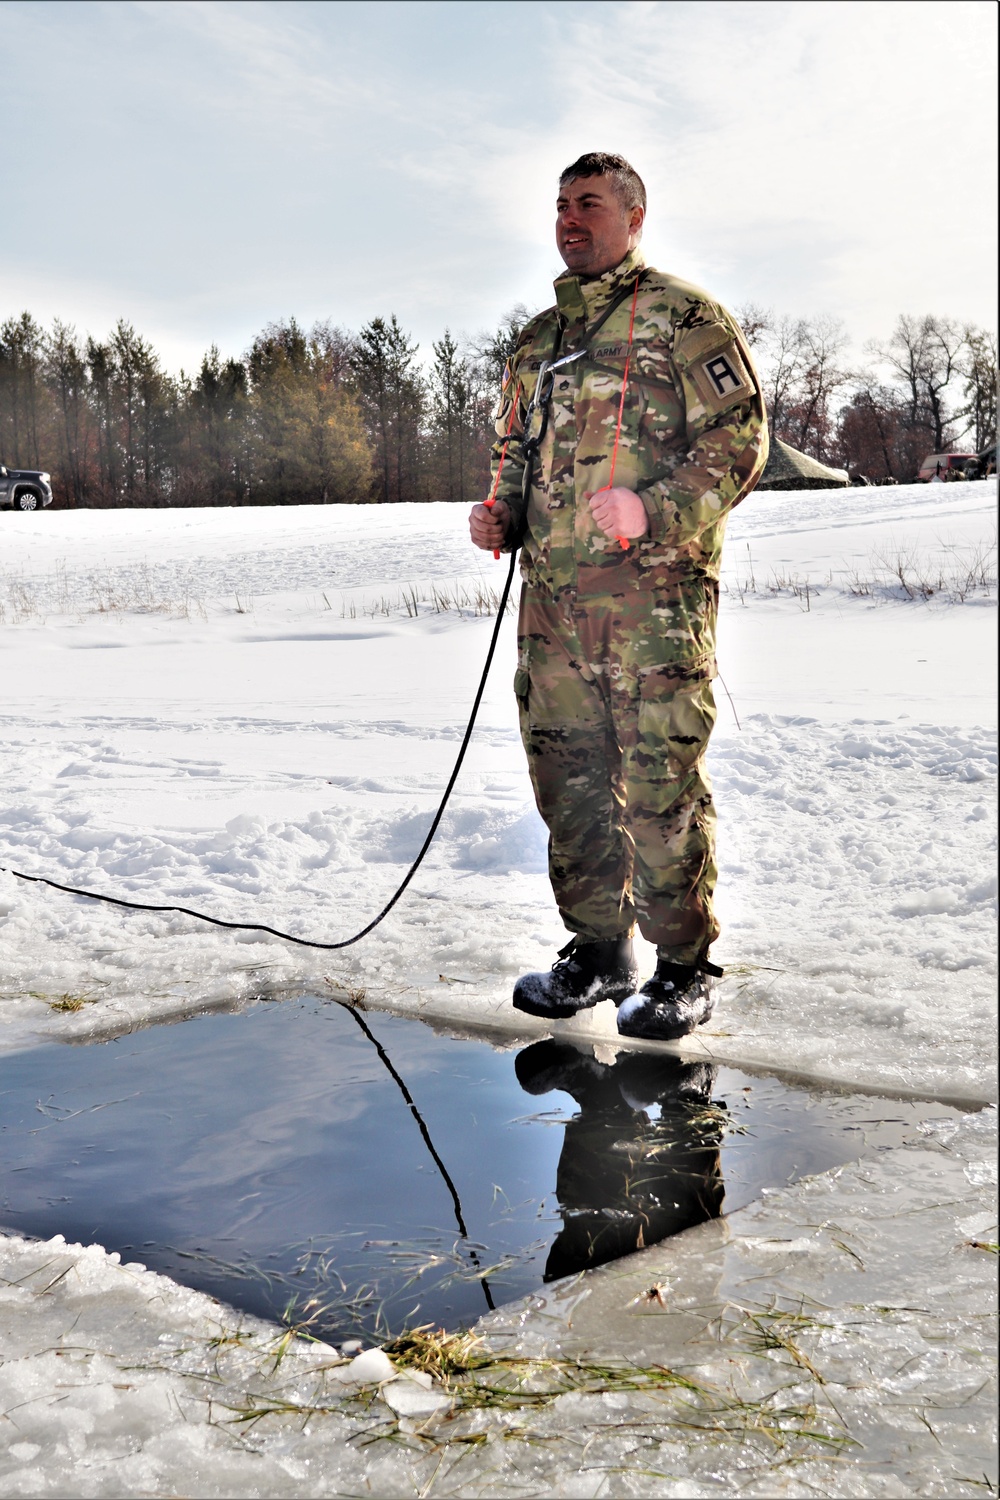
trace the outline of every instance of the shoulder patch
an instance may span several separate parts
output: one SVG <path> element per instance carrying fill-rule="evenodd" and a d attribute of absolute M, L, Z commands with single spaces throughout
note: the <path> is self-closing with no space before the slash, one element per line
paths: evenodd
<path fill-rule="evenodd" d="M 721 322 L 709 322 L 679 332 L 675 348 L 675 359 L 695 387 L 702 402 L 709 412 L 715 414 L 723 412 L 757 394 L 757 383 L 747 365 L 733 331 Z"/>
<path fill-rule="evenodd" d="M 719 352 L 701 363 L 700 367 L 713 390 L 717 399 L 727 403 L 729 397 L 742 398 L 753 394 L 754 388 L 734 343 L 729 349 Z"/>

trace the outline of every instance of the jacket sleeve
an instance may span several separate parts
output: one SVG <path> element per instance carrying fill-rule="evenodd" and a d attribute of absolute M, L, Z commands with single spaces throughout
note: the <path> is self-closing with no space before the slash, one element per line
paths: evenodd
<path fill-rule="evenodd" d="M 526 461 L 521 446 L 527 404 L 519 368 L 528 346 L 525 328 L 521 335 L 514 353 L 505 368 L 499 399 L 493 414 L 496 438 L 491 450 L 491 467 L 490 494 L 507 505 L 511 515 L 511 521 L 502 550 L 508 553 L 519 545 L 524 533 L 528 498 L 524 491 Z"/>
<path fill-rule="evenodd" d="M 676 330 L 672 358 L 675 382 L 684 400 L 686 449 L 669 475 L 639 491 L 650 522 L 649 538 L 682 545 L 694 540 L 750 492 L 762 472 L 769 451 L 764 400 L 752 357 L 737 327 L 720 308 L 704 308 L 702 318 L 688 327 L 688 319 Z"/>

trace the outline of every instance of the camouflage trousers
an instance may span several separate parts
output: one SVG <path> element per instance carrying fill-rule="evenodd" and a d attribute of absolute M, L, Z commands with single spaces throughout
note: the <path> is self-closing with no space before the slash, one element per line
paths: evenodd
<path fill-rule="evenodd" d="M 652 591 L 561 604 L 530 581 L 522 589 L 519 622 L 519 660 L 515 683 L 523 738 L 538 809 L 549 830 L 549 876 L 565 927 L 585 939 L 607 939 L 635 928 L 676 962 L 695 962 L 720 931 L 713 912 L 715 815 L 704 756 L 716 715 L 713 695 L 715 598 L 711 580 L 689 580 L 689 597 L 665 605 Z M 703 619 L 691 605 L 691 589 L 702 605 Z M 689 618 L 686 631 L 676 629 L 678 613 Z M 713 654 L 690 655 L 708 643 Z"/>

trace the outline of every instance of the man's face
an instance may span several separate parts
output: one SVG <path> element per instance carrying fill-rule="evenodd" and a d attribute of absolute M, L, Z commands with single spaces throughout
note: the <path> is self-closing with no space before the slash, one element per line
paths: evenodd
<path fill-rule="evenodd" d="M 625 210 L 608 177 L 601 176 L 575 178 L 561 188 L 557 200 L 556 238 L 559 251 L 568 269 L 578 274 L 595 277 L 618 264 L 638 240 L 644 216 L 642 207 Z"/>

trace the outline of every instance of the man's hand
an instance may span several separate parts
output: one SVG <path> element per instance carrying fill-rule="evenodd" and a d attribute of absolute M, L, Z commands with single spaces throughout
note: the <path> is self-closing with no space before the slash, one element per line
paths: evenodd
<path fill-rule="evenodd" d="M 642 501 L 637 493 L 622 487 L 616 487 L 585 495 L 589 499 L 591 512 L 597 524 L 607 536 L 636 539 L 646 535 L 649 529 L 648 516 Z"/>
<path fill-rule="evenodd" d="M 470 533 L 473 544 L 482 550 L 492 551 L 499 550 L 503 545 L 510 522 L 511 516 L 508 506 L 503 500 L 497 500 L 491 509 L 483 504 L 474 505 L 470 513 Z"/>

